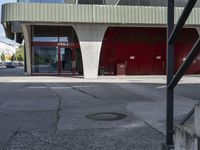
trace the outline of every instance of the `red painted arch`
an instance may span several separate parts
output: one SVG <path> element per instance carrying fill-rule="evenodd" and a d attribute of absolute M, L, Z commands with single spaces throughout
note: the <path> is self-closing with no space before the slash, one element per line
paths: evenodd
<path fill-rule="evenodd" d="M 116 75 L 119 68 L 117 70 L 117 64 L 124 63 L 126 75 L 151 75 L 158 74 L 156 75 L 165 74 L 166 66 L 166 28 L 160 28 L 126 27 L 109 27 L 106 32 L 103 40 L 100 57 L 99 70 L 99 74 L 102 74 L 102 69 L 105 75 Z M 182 30 L 182 31 L 179 37 L 176 42 L 175 47 L 175 67 L 174 71 L 176 71 L 180 65 L 195 42 L 198 37 L 198 32 L 194 29 L 186 28 Z M 193 74 L 194 73 L 200 73 L 200 54 L 191 66 L 187 73 Z"/>

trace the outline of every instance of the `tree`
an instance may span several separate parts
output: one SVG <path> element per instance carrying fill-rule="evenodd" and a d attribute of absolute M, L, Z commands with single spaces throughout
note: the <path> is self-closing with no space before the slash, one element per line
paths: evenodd
<path fill-rule="evenodd" d="M 4 61 L 5 61 L 5 54 L 3 52 L 1 55 L 1 60 Z"/>
<path fill-rule="evenodd" d="M 16 57 L 14 53 L 11 58 L 11 61 L 15 61 L 16 59 Z"/>
<path fill-rule="evenodd" d="M 18 61 L 23 61 L 24 59 L 24 46 L 22 45 L 20 46 L 19 47 L 16 51 L 15 55 L 15 59 Z"/>

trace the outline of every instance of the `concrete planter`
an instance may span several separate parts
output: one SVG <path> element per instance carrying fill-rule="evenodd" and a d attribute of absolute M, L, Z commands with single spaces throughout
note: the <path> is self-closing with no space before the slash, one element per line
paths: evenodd
<path fill-rule="evenodd" d="M 195 133 L 200 139 L 200 104 L 197 104 L 195 107 L 195 113 L 194 118 L 195 116 L 194 121 L 194 127 Z"/>

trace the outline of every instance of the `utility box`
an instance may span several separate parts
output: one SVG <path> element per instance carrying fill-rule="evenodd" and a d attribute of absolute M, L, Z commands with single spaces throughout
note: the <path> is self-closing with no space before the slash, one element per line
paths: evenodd
<path fill-rule="evenodd" d="M 124 63 L 118 63 L 117 66 L 117 75 L 126 75 L 126 64 Z"/>
<path fill-rule="evenodd" d="M 105 74 L 105 70 L 104 66 L 100 66 L 99 73 L 100 75 L 104 75 Z"/>

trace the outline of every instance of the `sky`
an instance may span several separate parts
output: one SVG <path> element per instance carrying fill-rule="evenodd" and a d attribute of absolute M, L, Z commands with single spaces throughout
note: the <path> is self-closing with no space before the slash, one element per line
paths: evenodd
<path fill-rule="evenodd" d="M 2 25 L 0 23 L 0 41 L 7 42 L 5 43 L 12 42 L 10 40 L 6 39 L 4 30 Z M 8 3 L 15 2 L 18 0 L 0 0 L 0 6 L 5 3 Z M 1 15 L 1 6 L 0 8 L 0 17 Z M 0 19 L 1 21 L 1 16 Z"/>

